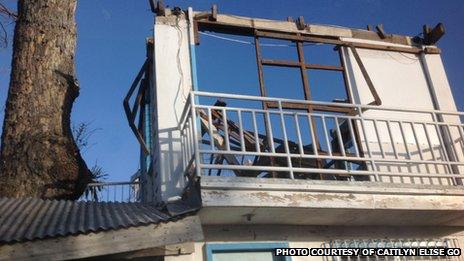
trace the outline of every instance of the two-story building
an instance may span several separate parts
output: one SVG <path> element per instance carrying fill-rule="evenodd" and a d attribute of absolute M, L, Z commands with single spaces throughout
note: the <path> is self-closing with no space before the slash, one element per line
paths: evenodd
<path fill-rule="evenodd" d="M 153 37 L 147 40 L 147 59 L 126 99 L 126 109 L 131 125 L 141 144 L 141 168 L 137 175 L 139 200 L 162 206 L 199 189 L 203 208 L 198 213 L 202 225 L 204 240 L 190 243 L 190 250 L 179 255 L 166 256 L 165 260 L 319 260 L 322 257 L 272 257 L 274 247 L 346 247 L 437 246 L 458 247 L 464 244 L 463 136 L 462 113 L 458 113 L 436 42 L 444 33 L 443 25 L 424 29 L 421 38 L 386 33 L 381 26 L 366 30 L 305 23 L 303 18 L 280 21 L 220 14 L 216 6 L 205 12 L 175 8 L 169 9 L 157 3 Z M 198 80 L 198 72 L 208 73 L 198 67 L 198 49 L 206 37 L 214 37 L 218 41 L 234 41 L 254 49 L 256 86 L 235 86 L 226 93 L 204 89 Z M 268 87 L 276 84 L 267 68 L 296 70 L 301 95 L 289 99 L 284 93 L 295 90 L 294 79 L 278 80 L 279 90 Z M 294 59 L 281 59 L 264 55 L 263 48 L 275 45 L 276 40 L 294 53 Z M 332 80 L 315 81 L 321 71 L 341 80 L 342 91 L 332 91 Z M 310 54 L 337 57 L 328 64 L 314 62 Z M 245 95 L 244 88 L 254 88 L 256 95 Z M 315 52 L 304 53 L 308 47 L 320 48 Z M 218 53 L 217 59 L 227 59 L 227 55 Z M 131 96 L 135 96 L 135 107 L 130 106 Z M 242 75 L 228 74 L 231 80 Z"/>

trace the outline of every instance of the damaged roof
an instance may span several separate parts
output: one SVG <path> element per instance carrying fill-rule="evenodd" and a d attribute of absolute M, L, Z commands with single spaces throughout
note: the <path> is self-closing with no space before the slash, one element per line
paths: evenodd
<path fill-rule="evenodd" d="M 169 214 L 169 211 L 165 211 L 150 204 L 138 203 L 102 202 L 84 202 L 61 200 L 46 200 L 35 198 L 0 198 L 0 243 L 11 243 L 62 236 L 66 236 L 118 229 L 155 224 L 162 222 L 173 221 L 179 218 L 178 213 Z M 183 210 L 179 212 L 186 214 L 196 211 L 199 207 L 188 204 L 182 204 Z"/>

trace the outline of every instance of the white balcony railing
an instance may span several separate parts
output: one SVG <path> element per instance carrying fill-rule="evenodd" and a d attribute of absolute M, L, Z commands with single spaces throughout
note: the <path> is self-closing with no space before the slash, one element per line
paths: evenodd
<path fill-rule="evenodd" d="M 190 97 L 184 109 L 179 127 L 182 147 L 182 166 L 186 173 L 201 175 L 261 177 L 275 177 L 279 178 L 366 181 L 439 185 L 462 185 L 461 174 L 464 169 L 464 133 L 460 118 L 464 113 L 432 110 L 422 110 L 366 105 L 358 105 L 342 103 L 314 102 L 310 101 L 203 92 L 191 92 Z M 310 111 L 315 104 L 320 108 L 325 107 L 324 111 Z"/>
<path fill-rule="evenodd" d="M 138 202 L 139 200 L 140 187 L 139 182 L 102 182 L 100 183 L 89 183 L 84 193 L 79 200 L 84 201 L 88 201 L 111 202 Z"/>

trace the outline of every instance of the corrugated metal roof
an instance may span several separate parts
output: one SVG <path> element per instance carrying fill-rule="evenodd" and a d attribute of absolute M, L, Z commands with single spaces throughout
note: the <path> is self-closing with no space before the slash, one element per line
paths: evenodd
<path fill-rule="evenodd" d="M 20 199 L 4 198 L 0 198 L 0 243 L 7 243 L 31 240 L 51 237 L 72 235 L 123 228 L 152 224 L 171 220 L 176 218 L 162 212 L 154 206 L 140 203 L 96 202 L 82 202 L 59 200 L 45 200 L 34 198 L 24 198 Z"/>

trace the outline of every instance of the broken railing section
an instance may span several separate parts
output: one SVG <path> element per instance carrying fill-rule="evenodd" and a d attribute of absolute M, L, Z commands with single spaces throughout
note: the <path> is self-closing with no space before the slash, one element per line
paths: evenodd
<path fill-rule="evenodd" d="M 436 120 L 442 116 L 459 118 L 464 114 L 459 112 L 446 112 L 430 110 L 414 110 L 366 105 L 343 104 L 250 96 L 201 92 L 192 92 L 183 114 L 181 123 L 183 166 L 186 174 L 253 177 L 271 177 L 301 179 L 343 180 L 438 185 L 461 185 L 461 172 L 464 167 L 462 159 L 464 144 L 464 129 L 460 121 L 443 122 Z M 286 109 L 281 106 L 286 102 L 351 108 L 355 113 L 351 115 L 315 111 L 311 113 Z M 370 117 L 372 111 L 381 111 L 392 112 L 392 118 Z M 278 105 L 276 109 L 260 109 L 261 102 L 274 102 Z M 217 101 L 208 104 L 197 102 L 206 99 Z M 446 146 L 451 146 L 453 155 L 449 155 Z"/>

